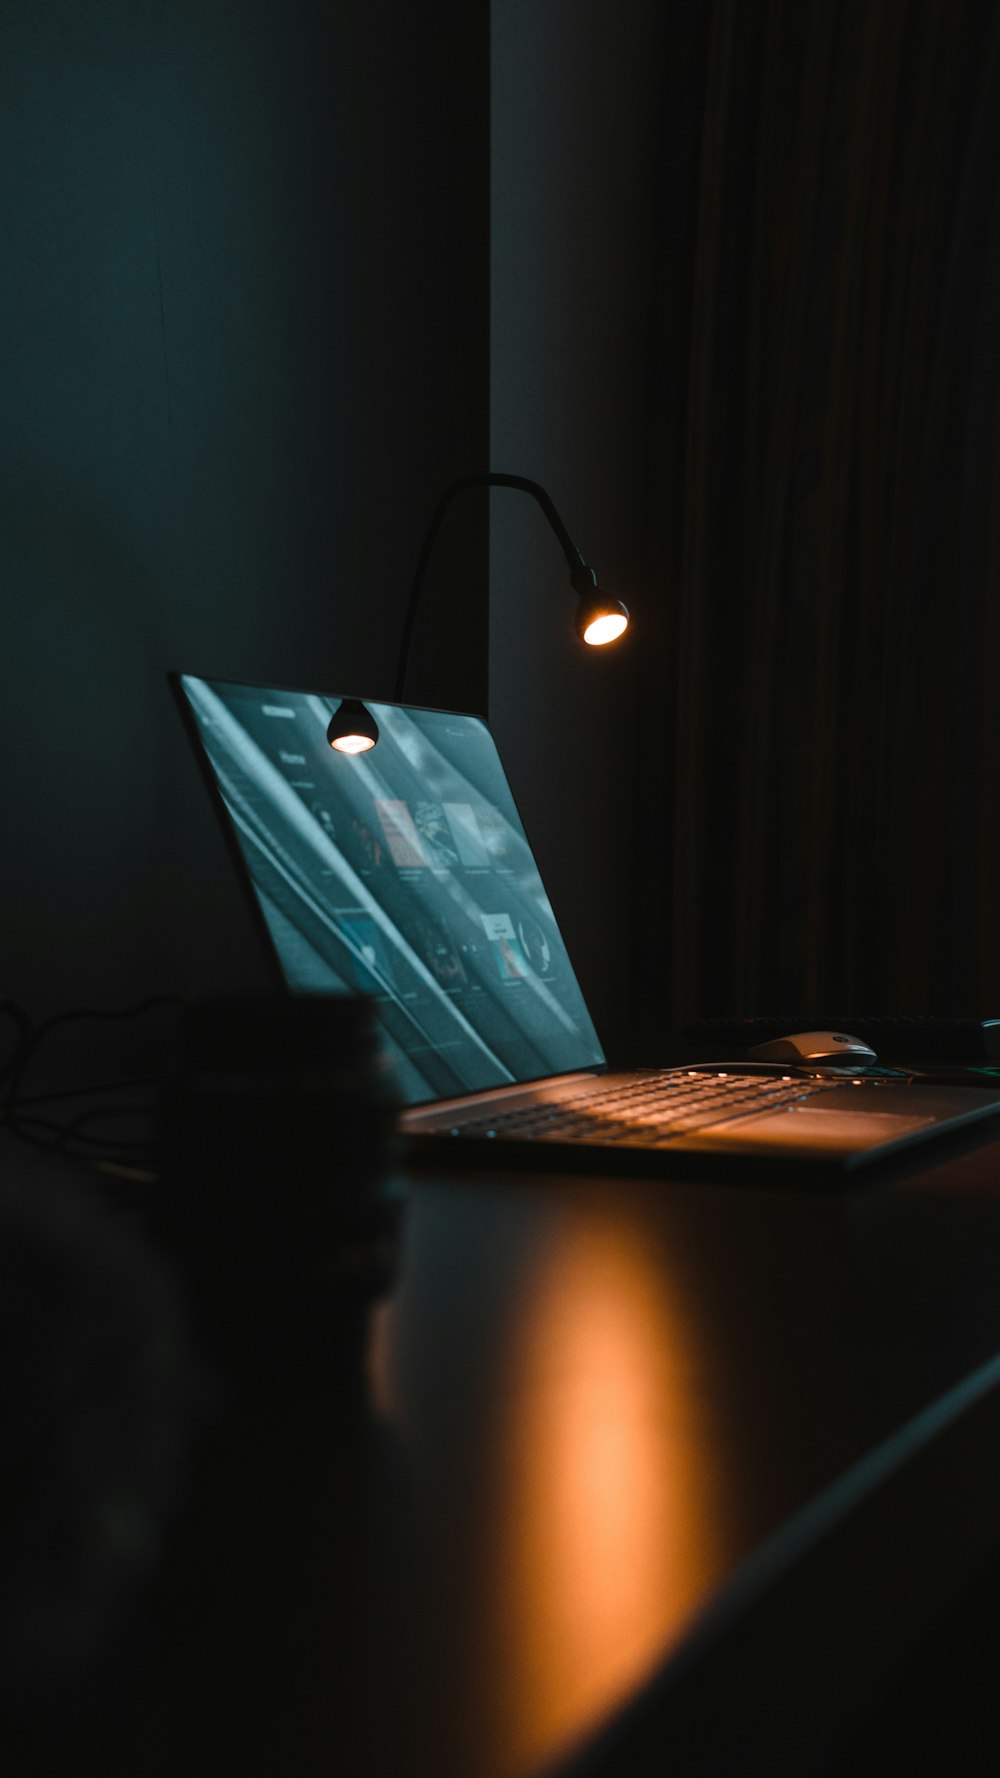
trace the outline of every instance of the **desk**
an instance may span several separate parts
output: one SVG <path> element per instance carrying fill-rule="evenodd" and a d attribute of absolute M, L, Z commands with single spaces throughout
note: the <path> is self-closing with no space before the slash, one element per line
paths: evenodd
<path fill-rule="evenodd" d="M 682 1644 L 693 1622 L 751 1553 L 852 1464 L 1000 1350 L 1000 1139 L 982 1126 L 842 1192 L 800 1196 L 794 1191 L 596 1178 L 413 1175 L 398 1286 L 373 1314 L 368 1369 L 369 1412 L 354 1398 L 269 1400 L 228 1428 L 209 1457 L 167 1566 L 167 1652 L 124 1766 L 130 1771 L 294 1773 L 344 1771 L 466 1778 L 524 1778 L 587 1743 Z"/>
<path fill-rule="evenodd" d="M 1000 1352 L 1000 1143 L 986 1131 L 968 1135 L 959 1150 L 927 1150 L 891 1175 L 839 1194 L 798 1197 L 794 1192 L 585 1179 L 416 1179 L 401 1286 L 376 1323 L 374 1391 L 411 1455 L 440 1596 L 445 1599 L 437 1722 L 446 1732 L 437 1767 L 477 1778 L 509 1778 L 536 1770 L 612 1714 L 667 1656 L 708 1599 L 756 1546 L 827 1484 L 974 1368 Z"/>

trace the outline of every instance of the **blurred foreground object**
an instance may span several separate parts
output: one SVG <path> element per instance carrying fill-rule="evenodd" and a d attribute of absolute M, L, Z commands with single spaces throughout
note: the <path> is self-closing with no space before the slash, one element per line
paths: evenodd
<path fill-rule="evenodd" d="M 154 1226 L 178 1261 L 207 1350 L 236 1387 L 294 1383 L 312 1385 L 360 1375 L 369 1304 L 391 1284 L 395 1271 L 402 1197 L 393 1175 L 394 1100 L 368 1000 L 329 996 L 275 997 L 208 1002 L 186 1009 L 178 1069 L 164 1094 L 161 1175 Z"/>
<path fill-rule="evenodd" d="M 0 1762 L 5 1766 L 14 1745 L 55 1744 L 81 1718 L 125 1712 L 141 1651 L 141 1607 L 159 1571 L 167 1526 L 185 1490 L 201 1387 L 172 1275 L 136 1233 L 50 1180 L 13 1175 L 0 1186 Z"/>

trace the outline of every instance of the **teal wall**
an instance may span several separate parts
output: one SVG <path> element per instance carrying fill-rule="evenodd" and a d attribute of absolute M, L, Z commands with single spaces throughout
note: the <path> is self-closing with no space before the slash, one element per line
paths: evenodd
<path fill-rule="evenodd" d="M 171 666 L 341 690 L 391 691 L 399 624 L 424 524 L 443 485 L 488 455 L 488 50 L 485 7 L 321 4 L 318 0 L 10 0 L 0 14 L 0 603 L 2 614 L 0 988 L 37 1014 L 82 1003 L 119 1004 L 159 991 L 202 992 L 259 981 L 258 951 L 164 683 Z M 450 546 L 453 617 L 416 656 L 425 701 L 482 704 L 485 669 L 485 517 L 471 516 Z"/>

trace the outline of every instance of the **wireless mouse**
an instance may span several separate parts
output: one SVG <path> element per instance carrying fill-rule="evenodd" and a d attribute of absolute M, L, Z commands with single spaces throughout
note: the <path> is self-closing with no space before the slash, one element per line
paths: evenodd
<path fill-rule="evenodd" d="M 746 1055 L 751 1059 L 799 1064 L 806 1062 L 838 1062 L 848 1066 L 852 1063 L 862 1064 L 877 1061 L 876 1053 L 862 1040 L 845 1033 L 821 1030 L 787 1035 L 749 1048 Z"/>

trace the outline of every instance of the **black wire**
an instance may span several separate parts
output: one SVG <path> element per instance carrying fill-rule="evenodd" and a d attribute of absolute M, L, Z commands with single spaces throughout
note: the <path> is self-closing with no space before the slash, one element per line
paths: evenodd
<path fill-rule="evenodd" d="M 117 1149 L 141 1147 L 149 1151 L 152 1145 L 149 1138 L 103 1138 L 88 1135 L 83 1126 L 97 1118 L 130 1117 L 137 1118 L 142 1117 L 149 1118 L 154 1110 L 150 1105 L 116 1107 L 96 1107 L 80 1114 L 69 1123 L 63 1126 L 64 1136 L 68 1139 L 90 1142 L 104 1141 L 106 1145 Z"/>
<path fill-rule="evenodd" d="M 162 1077 L 158 1075 L 128 1076 L 113 1080 L 100 1081 L 84 1085 L 51 1090 L 44 1093 L 26 1095 L 22 1093 L 18 1095 L 18 1107 L 33 1107 L 76 1098 L 91 1098 L 99 1095 L 124 1089 L 157 1085 Z M 4 1108 L 0 1106 L 0 1121 L 4 1114 Z"/>
<path fill-rule="evenodd" d="M 16 1100 L 27 1068 L 44 1038 L 61 1026 L 77 1021 L 100 1020 L 111 1022 L 125 1021 L 141 1016 L 148 1011 L 164 1006 L 179 1006 L 185 1004 L 178 996 L 153 996 L 131 1006 L 121 1009 L 81 1008 L 54 1015 L 40 1023 L 23 1042 L 14 1066 L 12 1084 L 8 1093 L 8 1100 Z"/>
<path fill-rule="evenodd" d="M 83 1007 L 52 1015 L 34 1028 L 27 1046 L 28 1054 L 25 1061 L 34 1053 L 42 1039 L 59 1026 L 81 1020 L 102 1020 L 112 1022 L 127 1021 L 155 1008 L 165 1006 L 181 1006 L 185 1003 L 181 997 L 173 995 L 155 995 L 126 1007 L 114 1009 Z"/>
<path fill-rule="evenodd" d="M 18 1034 L 10 1054 L 0 1066 L 0 1085 L 16 1069 L 30 1040 L 32 1032 L 32 1023 L 25 1009 L 13 1000 L 2 998 L 0 1002 L 0 1011 L 14 1022 L 18 1029 Z"/>
<path fill-rule="evenodd" d="M 21 1041 L 0 1079 L 10 1076 L 2 1111 L 4 1121 L 11 1135 L 37 1147 L 69 1153 L 68 1143 L 77 1143 L 89 1149 L 152 1153 L 150 1141 L 143 1142 L 92 1136 L 77 1125 L 88 1120 L 91 1115 L 108 1114 L 108 1108 L 99 1108 L 68 1125 L 24 1113 L 21 1089 L 28 1067 L 44 1038 L 57 1028 L 74 1022 L 92 1020 L 115 1022 L 131 1020 L 157 1008 L 184 1005 L 179 996 L 157 995 L 122 1009 L 80 1008 L 51 1016 L 32 1030 L 22 1008 L 11 1014 L 23 1020 Z M 49 1132 L 48 1137 L 32 1133 L 32 1129 Z M 0 1003 L 0 1010 L 6 1010 L 15 1003 Z M 39 1098 L 62 1096 L 54 1093 Z M 71 1089 L 71 1093 L 87 1089 Z"/>
<path fill-rule="evenodd" d="M 153 1146 L 149 1139 L 125 1139 L 91 1135 L 82 1130 L 60 1124 L 52 1120 L 29 1115 L 19 1118 L 17 1124 L 11 1127 L 12 1134 L 39 1147 L 55 1150 L 64 1150 L 67 1142 L 84 1144 L 102 1151 L 110 1149 L 125 1151 L 151 1153 Z M 53 1140 L 30 1134 L 32 1129 L 49 1132 Z"/>

